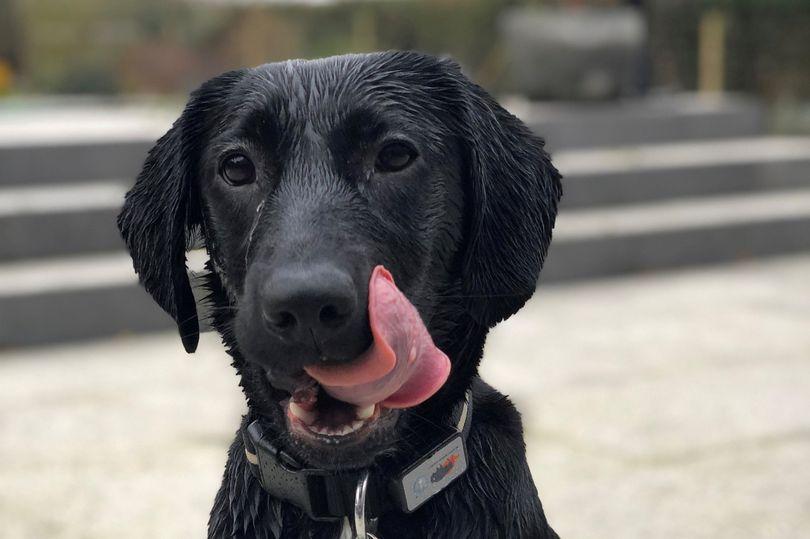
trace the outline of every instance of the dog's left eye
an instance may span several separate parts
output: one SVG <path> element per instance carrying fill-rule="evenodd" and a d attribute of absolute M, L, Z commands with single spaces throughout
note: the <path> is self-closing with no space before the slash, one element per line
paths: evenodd
<path fill-rule="evenodd" d="M 411 164 L 417 156 L 416 150 L 410 145 L 404 142 L 393 142 L 384 146 L 378 154 L 375 167 L 380 171 L 385 172 L 394 172 L 402 170 Z"/>
<path fill-rule="evenodd" d="M 232 154 L 224 158 L 220 166 L 220 174 L 227 182 L 233 185 L 243 185 L 255 181 L 255 167 L 249 158 L 242 154 Z"/>

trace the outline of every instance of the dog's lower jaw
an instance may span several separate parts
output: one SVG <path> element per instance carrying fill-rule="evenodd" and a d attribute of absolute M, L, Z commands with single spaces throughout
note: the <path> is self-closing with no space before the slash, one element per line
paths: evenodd
<path fill-rule="evenodd" d="M 494 537 L 551 539 L 558 537 L 548 524 L 526 461 L 520 416 L 509 400 L 477 378 L 472 385 L 475 405 L 471 431 L 467 444 L 469 467 L 467 472 L 415 513 L 408 514 L 392 511 L 380 517 L 378 535 L 382 538 L 467 537 L 490 538 Z M 339 524 L 312 521 L 293 505 L 271 498 L 248 471 L 241 437 L 237 436 L 230 449 L 223 483 L 216 497 L 209 521 L 209 538 L 234 537 L 240 538 L 257 537 L 288 539 L 307 537 L 330 539 L 337 537 Z"/>

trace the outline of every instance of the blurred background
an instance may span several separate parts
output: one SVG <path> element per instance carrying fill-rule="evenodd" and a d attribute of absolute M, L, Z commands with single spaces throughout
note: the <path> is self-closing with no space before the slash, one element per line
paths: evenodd
<path fill-rule="evenodd" d="M 549 519 L 564 538 L 810 538 L 810 31 L 810 3 L 806 0 L 488 1 L 58 0 L 0 0 L 0 536 L 10 538 L 201 537 L 244 401 L 217 337 L 206 333 L 196 356 L 185 356 L 170 321 L 137 285 L 113 219 L 149 148 L 176 116 L 188 92 L 209 77 L 231 68 L 287 59 L 396 48 L 451 55 L 477 80 L 546 140 L 564 180 L 565 197 L 538 293 L 523 311 L 497 328 L 488 342 L 483 377 L 515 400 L 524 414 L 528 457 Z M 200 268 L 200 253 L 191 253 L 192 268 Z"/>

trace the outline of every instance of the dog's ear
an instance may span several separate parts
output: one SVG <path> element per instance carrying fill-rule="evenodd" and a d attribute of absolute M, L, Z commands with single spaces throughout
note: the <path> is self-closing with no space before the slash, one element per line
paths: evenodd
<path fill-rule="evenodd" d="M 484 90 L 467 79 L 454 64 L 449 64 L 462 90 L 462 144 L 466 147 L 468 176 L 466 180 L 469 226 L 462 266 L 462 281 L 469 311 L 480 324 L 490 327 L 518 311 L 533 294 L 551 239 L 561 193 L 561 177 L 544 149 L 544 141 L 532 133 L 525 124 L 504 109 Z"/>
<path fill-rule="evenodd" d="M 245 71 L 232 71 L 210 80 L 193 92 L 182 114 L 167 133 L 159 139 L 148 155 L 134 186 L 127 194 L 117 221 L 119 229 L 132 257 L 134 268 L 142 284 L 160 306 L 176 320 L 184 347 L 189 354 L 195 352 L 199 338 L 199 327 L 195 302 L 186 268 L 186 252 L 191 234 L 200 224 L 202 218 L 195 187 L 200 154 L 211 125 L 216 120 L 217 110 L 235 83 L 244 76 Z"/>

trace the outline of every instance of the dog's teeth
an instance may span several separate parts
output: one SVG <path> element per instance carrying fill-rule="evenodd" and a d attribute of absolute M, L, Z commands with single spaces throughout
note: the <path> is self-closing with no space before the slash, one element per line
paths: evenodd
<path fill-rule="evenodd" d="M 289 404 L 289 407 L 291 414 L 304 423 L 308 425 L 312 424 L 314 420 L 316 415 L 312 412 L 305 410 L 295 402 L 291 401 Z"/>
<path fill-rule="evenodd" d="M 356 417 L 362 420 L 365 420 L 369 418 L 373 415 L 376 405 L 372 404 L 364 407 L 356 407 L 355 411 Z"/>
<path fill-rule="evenodd" d="M 364 421 L 360 420 L 356 420 L 353 422 L 343 427 L 343 434 L 349 434 L 357 431 L 364 425 Z"/>
<path fill-rule="evenodd" d="M 351 423 L 340 426 L 334 427 L 323 425 L 309 424 L 308 428 L 312 433 L 329 437 L 339 437 L 348 435 L 354 433 L 365 425 L 365 421 L 357 419 Z"/>

